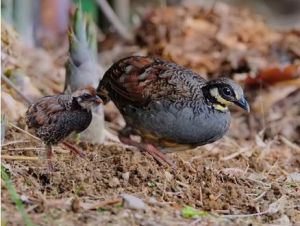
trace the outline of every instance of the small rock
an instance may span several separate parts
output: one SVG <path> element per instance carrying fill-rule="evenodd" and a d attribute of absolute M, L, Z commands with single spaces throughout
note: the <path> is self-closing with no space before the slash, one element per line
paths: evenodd
<path fill-rule="evenodd" d="M 130 176 L 130 172 L 126 172 L 122 174 L 122 176 L 123 180 L 127 182 L 128 181 Z"/>
<path fill-rule="evenodd" d="M 168 182 L 169 182 L 173 179 L 173 175 L 167 171 L 165 173 L 165 177 Z"/>
<path fill-rule="evenodd" d="M 121 196 L 123 199 L 123 203 L 125 208 L 134 209 L 140 209 L 145 210 L 146 208 L 146 204 L 143 202 L 144 201 L 132 195 L 126 194 L 122 194 Z"/>
<path fill-rule="evenodd" d="M 26 204 L 31 204 L 33 203 L 29 200 L 28 196 L 22 194 L 20 197 L 21 201 Z"/>
<path fill-rule="evenodd" d="M 142 215 L 139 213 L 135 213 L 134 215 L 135 219 L 140 220 L 144 219 L 143 218 L 143 215 Z"/>
<path fill-rule="evenodd" d="M 71 210 L 76 213 L 78 213 L 80 209 L 80 202 L 79 198 L 75 197 L 74 197 L 71 202 Z"/>
<path fill-rule="evenodd" d="M 114 177 L 109 181 L 108 185 L 112 188 L 118 187 L 120 184 L 120 182 L 118 178 Z"/>
<path fill-rule="evenodd" d="M 284 215 L 279 218 L 273 221 L 272 223 L 276 225 L 292 225 L 288 216 L 286 215 Z"/>
<path fill-rule="evenodd" d="M 154 197 L 150 197 L 148 201 L 149 204 L 152 205 L 156 205 L 158 202 L 156 198 Z"/>
<path fill-rule="evenodd" d="M 296 172 L 292 173 L 287 176 L 287 182 L 292 183 L 299 183 L 300 181 L 300 173 Z"/>

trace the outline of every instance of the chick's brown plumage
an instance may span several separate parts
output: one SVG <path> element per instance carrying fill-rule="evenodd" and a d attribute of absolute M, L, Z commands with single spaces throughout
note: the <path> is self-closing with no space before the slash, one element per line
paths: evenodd
<path fill-rule="evenodd" d="M 46 96 L 39 99 L 29 107 L 26 113 L 26 123 L 30 129 L 33 129 L 35 133 L 48 147 L 48 152 L 51 152 L 51 145 L 55 145 L 65 138 L 73 132 L 80 133 L 88 127 L 92 119 L 92 115 L 91 108 L 101 103 L 100 99 L 93 88 L 89 87 L 84 89 L 78 90 L 70 95 L 66 95 Z"/>

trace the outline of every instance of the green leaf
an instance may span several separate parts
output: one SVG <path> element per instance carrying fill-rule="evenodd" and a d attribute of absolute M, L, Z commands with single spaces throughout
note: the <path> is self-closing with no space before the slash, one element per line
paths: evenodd
<path fill-rule="evenodd" d="M 191 218 L 204 217 L 208 216 L 208 213 L 206 211 L 202 211 L 192 208 L 194 207 L 189 206 L 185 206 L 185 207 L 181 209 L 181 215 L 185 218 Z"/>
<path fill-rule="evenodd" d="M 92 55 L 93 53 L 94 58 L 97 59 L 97 31 L 96 26 L 93 20 L 90 16 L 87 15 L 86 20 L 87 18 L 87 28 L 86 26 L 87 32 L 87 36 L 88 46 L 91 53 Z"/>
<path fill-rule="evenodd" d="M 81 10 L 81 8 L 76 8 L 74 15 L 71 19 L 71 20 L 73 23 L 73 30 L 77 39 L 82 43 L 87 43 L 86 30 L 86 19 L 85 19 Z"/>
<path fill-rule="evenodd" d="M 150 181 L 147 183 L 149 187 L 156 187 L 156 183 L 154 181 Z"/>

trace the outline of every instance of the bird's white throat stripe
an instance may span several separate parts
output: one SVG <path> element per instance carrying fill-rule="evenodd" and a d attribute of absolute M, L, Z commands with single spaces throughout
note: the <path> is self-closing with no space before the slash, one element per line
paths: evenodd
<path fill-rule="evenodd" d="M 223 111 L 223 112 L 228 110 L 228 107 L 226 106 L 224 106 L 220 104 L 213 104 L 213 106 L 216 110 Z"/>
<path fill-rule="evenodd" d="M 218 89 L 216 88 L 212 88 L 211 90 L 210 88 L 210 93 L 212 97 L 214 97 L 217 101 L 219 103 L 226 106 L 231 105 L 231 102 L 224 99 L 219 93 Z"/>

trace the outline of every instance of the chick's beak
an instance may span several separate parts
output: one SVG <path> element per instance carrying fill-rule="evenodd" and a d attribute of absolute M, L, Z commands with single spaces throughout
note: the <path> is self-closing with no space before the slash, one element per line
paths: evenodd
<path fill-rule="evenodd" d="M 250 107 L 246 99 L 244 97 L 234 102 L 235 104 L 243 109 L 248 112 L 250 112 Z"/>
<path fill-rule="evenodd" d="M 92 100 L 97 104 L 99 104 L 103 103 L 100 97 L 96 95 L 97 96 L 94 96 Z"/>

